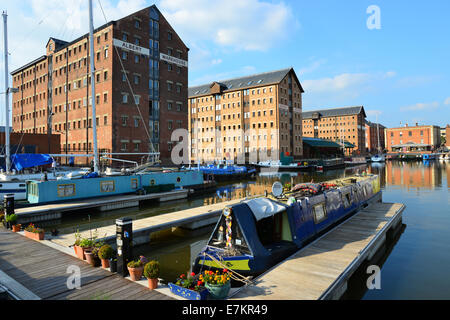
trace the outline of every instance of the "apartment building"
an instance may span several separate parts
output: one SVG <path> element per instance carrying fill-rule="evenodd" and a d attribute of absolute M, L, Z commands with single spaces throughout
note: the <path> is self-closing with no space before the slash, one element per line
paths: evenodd
<path fill-rule="evenodd" d="M 385 132 L 386 127 L 381 124 L 374 123 L 366 120 L 365 125 L 365 130 L 366 150 L 368 153 L 375 154 L 381 152 L 385 149 L 385 135 L 384 130 Z"/>
<path fill-rule="evenodd" d="M 357 106 L 353 107 L 349 107 L 326 109 L 303 112 L 302 116 L 303 134 L 305 137 L 320 138 L 339 142 L 344 141 L 355 146 L 348 151 L 348 153 L 359 155 L 366 153 L 365 130 L 365 124 L 366 114 L 363 106 Z"/>
<path fill-rule="evenodd" d="M 428 153 L 438 148 L 441 142 L 440 133 L 440 127 L 432 125 L 420 125 L 410 126 L 406 123 L 404 127 L 390 128 L 386 129 L 385 134 L 386 146 L 387 152 L 398 153 Z"/>
<path fill-rule="evenodd" d="M 299 158 L 303 155 L 302 140 L 302 95 L 304 91 L 298 78 L 292 68 L 245 76 L 227 80 L 223 80 L 189 88 L 189 104 L 190 161 L 195 163 L 227 159 L 242 163 L 246 161 L 258 161 L 269 158 L 278 159 L 281 152 Z"/>
<path fill-rule="evenodd" d="M 170 163 L 170 140 L 172 129 L 165 124 L 170 121 L 187 128 L 188 54 L 189 50 L 155 5 L 153 5 L 116 21 L 109 22 L 94 30 L 94 46 L 95 80 L 90 77 L 90 48 L 89 35 L 86 34 L 70 42 L 52 38 L 48 41 L 44 55 L 12 72 L 13 86 L 19 88 L 19 92 L 13 94 L 12 122 L 14 131 L 45 134 L 61 133 L 61 152 L 77 154 L 93 152 L 92 121 L 96 121 L 99 152 L 138 153 L 160 152 L 160 157 L 163 162 Z M 95 84 L 96 120 L 92 119 L 91 84 Z M 142 161 L 143 155 L 117 156 L 123 159 Z M 77 163 L 84 163 L 93 159 L 77 158 Z M 165 125 L 161 124 L 163 118 Z"/>

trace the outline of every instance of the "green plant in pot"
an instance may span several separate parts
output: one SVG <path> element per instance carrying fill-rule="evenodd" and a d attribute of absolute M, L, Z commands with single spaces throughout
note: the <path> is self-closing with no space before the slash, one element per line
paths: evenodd
<path fill-rule="evenodd" d="M 94 247 L 89 250 L 85 251 L 86 261 L 94 267 L 96 267 L 100 266 L 100 260 L 98 256 L 99 250 L 99 248 Z"/>
<path fill-rule="evenodd" d="M 139 260 L 135 260 L 137 261 L 130 261 L 127 265 L 128 271 L 130 275 L 131 280 L 133 281 L 137 281 L 141 279 L 144 269 L 143 263 Z"/>
<path fill-rule="evenodd" d="M 79 259 L 84 260 L 85 260 L 85 258 L 83 250 L 81 246 L 80 247 L 81 239 L 81 234 L 78 229 L 77 230 L 74 235 L 75 237 L 75 241 L 73 245 L 75 253 Z"/>
<path fill-rule="evenodd" d="M 153 290 L 157 288 L 158 284 L 158 279 L 160 272 L 160 265 L 158 261 L 153 260 L 144 265 L 144 275 L 148 280 L 149 289 Z"/>
<path fill-rule="evenodd" d="M 7 224 L 7 228 L 10 229 L 12 229 L 12 225 L 13 227 L 16 223 L 17 219 L 18 218 L 16 214 L 9 214 L 8 216 L 7 214 L 5 220 Z"/>
<path fill-rule="evenodd" d="M 106 244 L 102 246 L 101 246 L 98 252 L 98 256 L 101 260 L 102 266 L 104 268 L 109 268 L 110 266 L 109 262 L 111 258 L 113 258 L 115 254 L 115 252 L 113 248 L 110 245 Z"/>
<path fill-rule="evenodd" d="M 86 238 L 81 238 L 79 244 L 83 252 L 83 260 L 87 259 L 86 258 L 86 251 L 88 251 L 92 250 L 94 244 L 93 240 Z"/>

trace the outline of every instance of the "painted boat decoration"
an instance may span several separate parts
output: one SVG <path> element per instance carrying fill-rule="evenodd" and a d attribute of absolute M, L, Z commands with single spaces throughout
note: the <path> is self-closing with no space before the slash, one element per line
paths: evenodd
<path fill-rule="evenodd" d="M 347 218 L 372 202 L 381 200 L 381 195 L 379 177 L 375 175 L 367 175 L 332 181 L 328 183 L 296 185 L 290 192 L 277 198 L 273 197 L 263 197 L 245 200 L 238 204 L 225 208 L 206 246 L 197 256 L 193 265 L 193 272 L 197 273 L 206 270 L 219 270 L 226 268 L 235 271 L 244 276 L 257 276 L 288 257 L 333 226 Z"/>

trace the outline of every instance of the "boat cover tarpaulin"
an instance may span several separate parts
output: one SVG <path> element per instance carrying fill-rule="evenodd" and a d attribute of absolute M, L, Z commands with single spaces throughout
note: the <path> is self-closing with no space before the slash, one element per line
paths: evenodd
<path fill-rule="evenodd" d="M 14 168 L 19 171 L 28 168 L 41 165 L 50 164 L 53 162 L 53 158 L 50 155 L 46 154 L 15 154 L 11 156 L 11 161 Z"/>
<path fill-rule="evenodd" d="M 242 201 L 248 205 L 256 219 L 258 221 L 263 219 L 274 215 L 287 209 L 286 207 L 271 200 L 266 198 L 257 198 L 246 201 Z"/>

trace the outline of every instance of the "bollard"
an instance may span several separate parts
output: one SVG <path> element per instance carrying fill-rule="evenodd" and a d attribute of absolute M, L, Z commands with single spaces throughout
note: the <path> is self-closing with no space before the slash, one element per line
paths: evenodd
<path fill-rule="evenodd" d="M 14 204 L 14 194 L 8 194 L 4 195 L 3 208 L 4 206 L 4 216 L 5 222 L 8 215 L 11 215 L 15 213 Z M 8 229 L 11 229 L 12 228 L 11 223 L 7 222 L 6 225 Z"/>
<path fill-rule="evenodd" d="M 117 255 L 117 272 L 124 277 L 128 276 L 128 271 L 127 266 L 128 262 L 132 261 L 133 257 L 132 252 L 132 219 L 128 217 L 123 217 L 125 218 L 116 219 L 116 233 Z"/>

